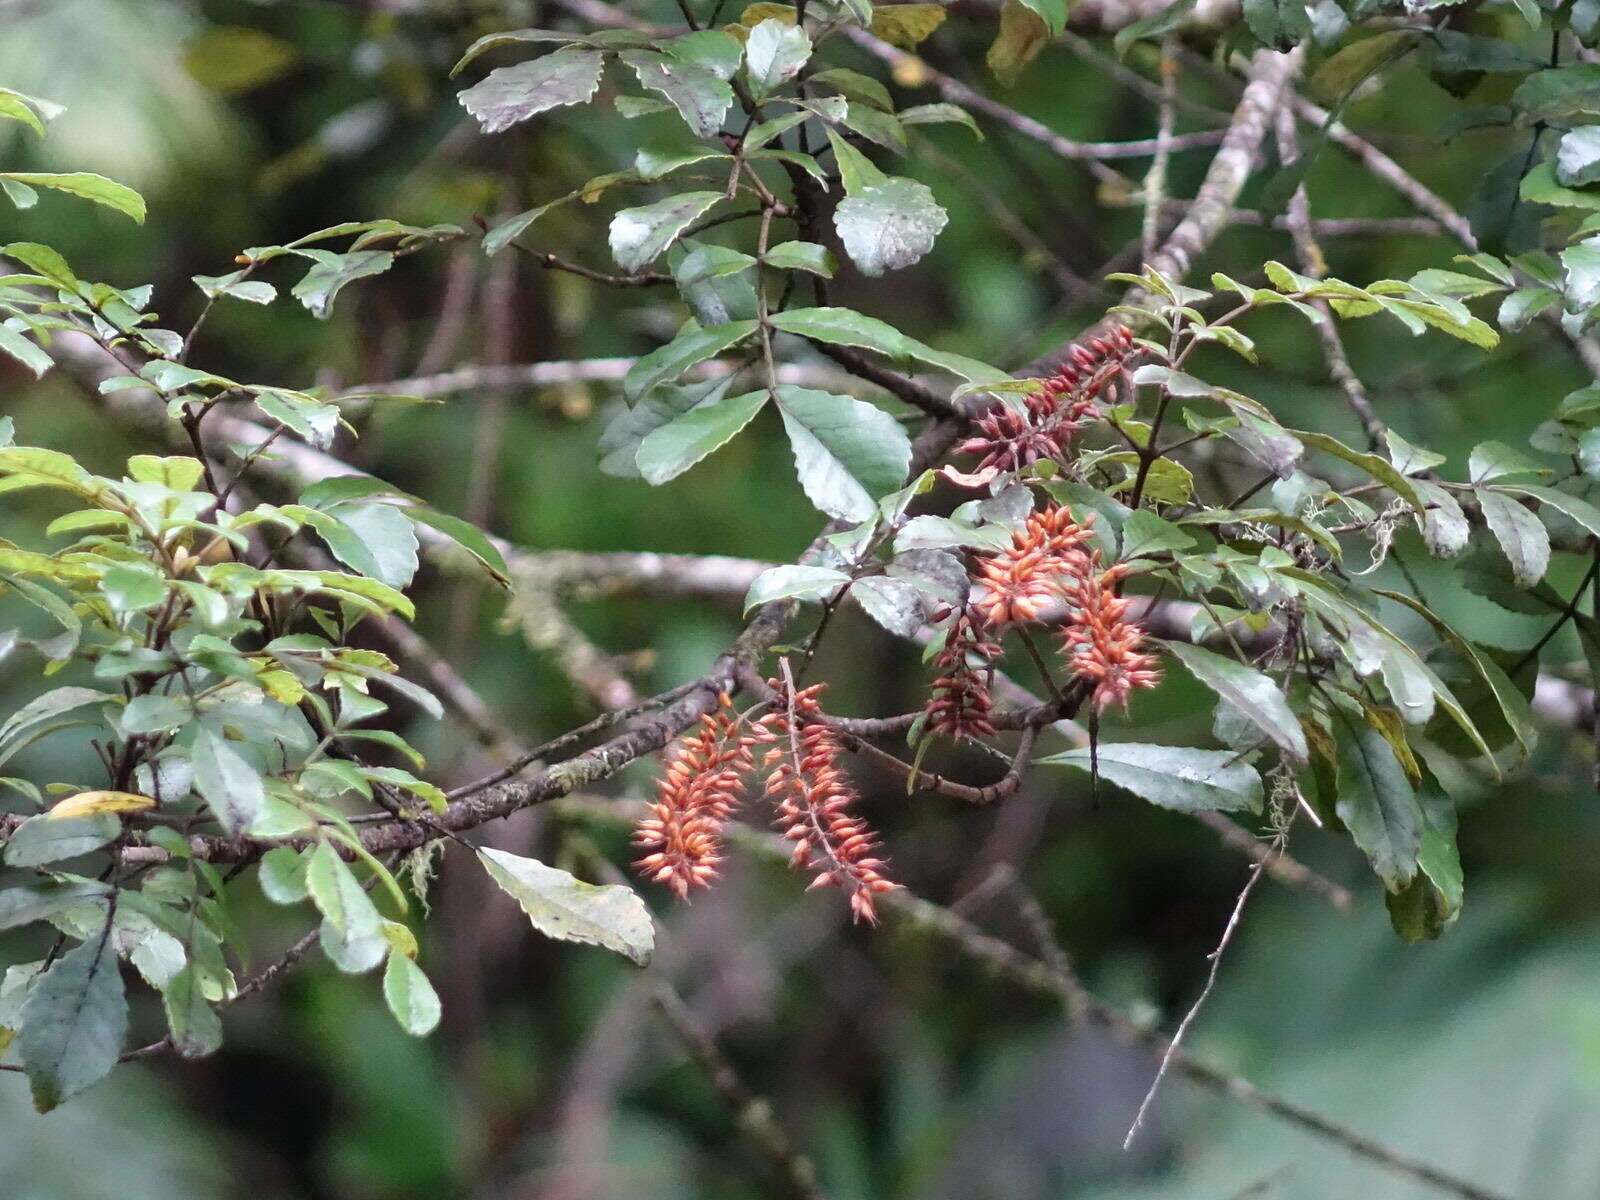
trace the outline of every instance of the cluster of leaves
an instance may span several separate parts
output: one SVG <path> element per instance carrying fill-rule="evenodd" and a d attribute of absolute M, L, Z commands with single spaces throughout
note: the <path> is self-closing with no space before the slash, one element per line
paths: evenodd
<path fill-rule="evenodd" d="M 104 780 L 2 778 L 0 930 L 45 923 L 56 931 L 42 958 L 8 968 L 0 985 L 0 1053 L 14 1043 L 40 1109 L 49 1109 L 104 1075 L 124 1052 L 130 1018 L 121 961 L 161 995 L 168 1042 L 186 1057 L 212 1053 L 223 1039 L 218 1009 L 252 987 L 235 973 L 252 952 L 232 912 L 239 888 L 257 887 L 276 904 L 313 906 L 321 949 L 337 969 L 358 974 L 383 966 L 383 994 L 402 1027 L 421 1036 L 439 1021 L 439 1002 L 421 967 L 394 856 L 380 862 L 363 839 L 364 821 L 397 822 L 442 837 L 446 795 L 423 776 L 424 758 L 394 730 L 373 726 L 396 696 L 438 719 L 441 705 L 382 652 L 353 645 L 358 627 L 374 618 L 411 620 L 420 538 L 453 542 L 504 583 L 505 562 L 483 533 L 368 476 L 334 475 L 302 489 L 291 503 L 230 504 L 235 483 L 282 441 L 327 446 L 341 426 L 340 404 L 319 393 L 233 381 L 185 363 L 193 337 L 160 327 L 148 287 L 128 289 L 81 279 L 58 252 L 37 243 L 11 243 L 0 256 L 21 269 L 0 278 L 0 350 L 42 376 L 60 338 L 91 340 L 128 369 L 101 390 L 151 392 L 195 448 L 195 456 L 134 456 L 118 478 L 95 474 L 61 451 L 15 444 L 12 418 L 0 418 L 0 494 L 45 493 L 64 502 L 31 546 L 0 540 L 0 592 L 31 614 L 3 642 L 38 652 L 46 674 L 74 680 L 43 692 L 0 724 L 0 766 L 45 738 L 70 737 L 99 757 Z M 194 280 L 207 298 L 272 303 L 276 290 L 251 275 L 262 265 L 289 255 L 313 264 L 292 291 L 314 315 L 324 316 L 344 283 L 389 269 L 396 257 L 460 233 L 374 221 L 342 224 L 287 245 L 246 250 L 239 271 Z M 483 849 L 481 863 L 545 933 L 648 959 L 653 934 L 643 904 L 626 888 L 592 886 L 527 857 Z M 206 421 L 231 402 L 251 405 L 269 426 L 258 441 L 216 458 L 204 451 Z M 36 128 L 48 108 L 0 91 L 0 113 Z M 324 248 L 338 238 L 354 239 L 343 253 Z"/>

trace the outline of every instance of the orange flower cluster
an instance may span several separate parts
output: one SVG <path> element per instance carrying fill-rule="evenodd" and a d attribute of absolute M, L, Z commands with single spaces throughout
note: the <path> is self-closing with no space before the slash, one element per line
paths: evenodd
<path fill-rule="evenodd" d="M 1116 594 L 1127 567 L 1118 563 L 1102 570 L 1098 548 L 1085 549 L 1095 515 L 1091 514 L 1080 525 L 1064 507 L 1053 505 L 1030 516 L 1010 548 L 987 557 L 977 570 L 971 607 L 991 629 L 1038 620 L 1053 602 L 1067 606 L 1063 651 L 1074 677 L 1094 681 L 1093 701 L 1100 710 L 1114 702 L 1125 707 L 1133 689 L 1155 687 L 1160 677 L 1154 656 L 1143 651 L 1145 632 L 1125 616 L 1131 602 Z"/>
<path fill-rule="evenodd" d="M 976 469 L 968 474 L 946 466 L 943 473 L 954 482 L 969 487 L 985 486 L 1002 473 L 1017 471 L 1042 459 L 1064 460 L 1072 440 L 1085 421 L 1098 417 L 1100 411 L 1095 398 L 1106 384 L 1122 371 L 1134 348 L 1132 331 L 1119 325 L 1105 338 L 1094 338 L 1083 345 L 1073 347 L 1057 375 L 1041 381 L 1041 387 L 1024 398 L 1025 411 L 1001 404 L 973 420 L 978 432 L 961 444 L 960 451 L 983 456 Z"/>
<path fill-rule="evenodd" d="M 989 735 L 995 732 L 988 718 L 993 704 L 989 682 L 993 663 L 1001 654 L 1001 645 L 983 636 L 978 619 L 969 611 L 957 615 L 949 631 L 943 648 L 935 658 L 935 667 L 942 673 L 934 680 L 932 697 L 926 707 L 928 732 L 957 739 Z"/>
<path fill-rule="evenodd" d="M 1115 586 L 1126 572 L 1124 564 L 1114 564 L 1094 577 L 1081 580 L 1077 592 L 1077 607 L 1072 621 L 1064 628 L 1063 652 L 1076 677 L 1094 681 L 1093 703 L 1102 710 L 1114 701 L 1125 708 L 1134 689 L 1155 687 L 1161 679 L 1154 655 L 1142 651 L 1146 636 L 1141 626 L 1125 618 L 1131 600 L 1117 596 Z"/>
<path fill-rule="evenodd" d="M 658 798 L 651 803 L 649 815 L 640 821 L 634 835 L 634 843 L 649 852 L 634 864 L 644 875 L 668 886 L 683 900 L 692 886 L 708 887 L 720 856 L 722 827 L 737 803 L 744 779 L 755 767 L 751 747 L 757 739 L 740 733 L 738 718 L 732 714 L 730 697 L 722 695 L 719 711 L 706 714 L 695 732 L 680 739 L 668 753 L 664 775 L 658 782 Z"/>
<path fill-rule="evenodd" d="M 1094 514 L 1090 514 L 1080 526 L 1066 508 L 1054 504 L 1028 517 L 1023 530 L 1013 535 L 1013 545 L 982 560 L 978 567 L 971 604 L 990 627 L 1030 623 L 1038 619 L 1052 601 L 1068 599 L 1067 587 L 1088 573 L 1091 558 L 1080 546 L 1090 537 Z"/>
<path fill-rule="evenodd" d="M 850 810 L 859 797 L 837 763 L 842 750 L 833 731 L 815 719 L 822 715 L 816 697 L 825 685 L 816 684 L 791 693 L 782 681 L 770 680 L 778 695 L 777 709 L 758 722 L 760 740 L 774 743 L 765 760 L 771 769 L 765 793 L 777 803 L 777 826 L 794 845 L 791 866 L 817 872 L 810 888 L 837 886 L 846 892 L 855 917 L 876 922 L 875 896 L 898 886 L 881 875 L 882 860 L 875 856 L 876 842 L 871 829 Z"/>

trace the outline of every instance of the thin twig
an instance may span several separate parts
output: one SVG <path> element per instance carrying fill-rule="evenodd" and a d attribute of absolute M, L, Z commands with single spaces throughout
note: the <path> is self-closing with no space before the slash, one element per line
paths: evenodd
<path fill-rule="evenodd" d="M 769 1162 L 780 1178 L 784 1195 L 794 1200 L 826 1200 L 816 1184 L 814 1168 L 776 1119 L 770 1102 L 754 1094 L 741 1080 L 730 1060 L 724 1055 L 713 1038 L 699 1027 L 679 993 L 669 983 L 661 982 L 654 991 L 653 1002 L 662 1019 L 694 1061 L 700 1066 L 735 1118 L 736 1127 Z"/>
<path fill-rule="evenodd" d="M 1130 1149 L 1160 1088 L 1161 1083 L 1177 1055 L 1188 1031 L 1214 989 L 1222 958 L 1238 927 L 1251 892 L 1265 873 L 1268 857 L 1264 857 L 1253 866 L 1232 910 L 1216 949 L 1209 955 L 1210 965 L 1205 983 L 1198 997 L 1186 1013 L 1162 1055 L 1156 1074 L 1136 1113 L 1123 1142 L 1123 1150 Z M 1269 853 L 1281 850 L 1286 834 L 1281 831 L 1274 840 Z"/>

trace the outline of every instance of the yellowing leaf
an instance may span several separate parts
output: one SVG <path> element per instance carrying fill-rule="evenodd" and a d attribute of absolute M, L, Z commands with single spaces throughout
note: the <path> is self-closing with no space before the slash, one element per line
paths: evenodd
<path fill-rule="evenodd" d="M 256 678 L 256 682 L 271 699 L 287 706 L 296 706 L 305 697 L 305 688 L 298 678 L 286 670 L 274 669 L 260 672 Z"/>
<path fill-rule="evenodd" d="M 759 2 L 750 5 L 741 12 L 739 20 L 743 27 L 750 29 L 768 19 L 774 19 L 783 24 L 792 26 L 796 23 L 797 15 L 794 7 L 787 5 L 763 2 Z"/>
<path fill-rule="evenodd" d="M 986 63 L 1001 82 L 1008 85 L 1014 83 L 1023 69 L 1042 49 L 1049 40 L 1049 30 L 1044 20 L 1035 12 L 1017 0 L 1006 0 L 1001 12 L 999 32 L 986 55 Z"/>
<path fill-rule="evenodd" d="M 151 808 L 156 804 L 153 799 L 144 795 L 114 791 L 102 790 L 77 793 L 57 803 L 45 815 L 46 819 L 54 820 L 83 817 L 101 813 L 134 812 Z"/>
<path fill-rule="evenodd" d="M 874 9 L 869 31 L 891 45 L 904 50 L 912 50 L 933 33 L 943 22 L 947 14 L 944 5 L 931 3 L 900 4 Z"/>

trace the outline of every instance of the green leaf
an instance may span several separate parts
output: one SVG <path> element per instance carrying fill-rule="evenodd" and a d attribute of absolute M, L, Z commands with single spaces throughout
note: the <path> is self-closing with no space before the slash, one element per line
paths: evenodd
<path fill-rule="evenodd" d="M 320 841 L 312 851 L 306 873 L 306 884 L 314 902 L 324 918 L 322 939 L 325 952 L 339 969 L 348 973 L 362 973 L 376 966 L 387 950 L 382 917 L 366 892 L 330 842 Z"/>
<path fill-rule="evenodd" d="M 464 67 L 486 52 L 509 45 L 536 43 L 568 43 L 580 40 L 576 34 L 531 28 L 490 33 L 476 38 L 448 72 L 452 78 L 459 74 Z"/>
<path fill-rule="evenodd" d="M 1600 191 L 1580 191 L 1562 186 L 1556 181 L 1554 163 L 1548 160 L 1538 164 L 1522 178 L 1517 192 L 1521 199 L 1530 203 L 1573 208 L 1600 210 Z"/>
<path fill-rule="evenodd" d="M 724 197 L 721 192 L 700 191 L 676 195 L 646 206 L 618 211 L 610 224 L 609 242 L 613 257 L 626 271 L 635 272 L 649 264 L 678 239 L 688 227 Z"/>
<path fill-rule="evenodd" d="M 791 599 L 817 601 L 829 599 L 850 581 L 850 576 L 837 569 L 804 565 L 784 565 L 766 569 L 752 581 L 745 598 L 744 610 L 747 614 L 752 609 L 774 601 Z"/>
<path fill-rule="evenodd" d="M 1485 683 L 1508 730 L 1519 746 L 1522 760 L 1530 754 L 1537 739 L 1537 731 L 1529 701 L 1495 660 L 1461 637 L 1451 626 L 1414 598 L 1403 593 L 1375 588 L 1376 594 L 1401 604 L 1422 616 L 1465 662 L 1476 670 Z"/>
<path fill-rule="evenodd" d="M 192 276 L 192 280 L 209 299 L 225 296 L 257 304 L 270 304 L 276 299 L 277 291 L 272 285 L 263 281 L 242 279 L 243 270 L 225 276 L 213 277 L 200 275 Z"/>
<path fill-rule="evenodd" d="M 1422 819 L 1421 807 L 1392 746 L 1379 730 L 1339 712 L 1335 717 L 1340 725 L 1337 756 L 1338 792 L 1337 814 L 1386 886 L 1392 891 L 1403 888 L 1416 874 Z"/>
<path fill-rule="evenodd" d="M 324 250 L 310 249 L 297 252 L 315 260 L 315 264 L 290 291 L 318 319 L 327 319 L 338 291 L 353 280 L 385 273 L 393 264 L 396 256 L 390 251 L 358 250 L 343 255 Z"/>
<path fill-rule="evenodd" d="M 721 30 L 702 30 L 683 35 L 665 44 L 663 48 L 670 56 L 704 69 L 723 80 L 730 80 L 737 71 L 745 52 L 740 40 Z"/>
<path fill-rule="evenodd" d="M 309 897 L 307 877 L 310 856 L 287 846 L 280 846 L 268 851 L 261 859 L 258 870 L 258 881 L 264 895 L 274 903 L 281 905 L 298 904 Z"/>
<path fill-rule="evenodd" d="M 336 510 L 337 519 L 364 547 L 369 564 L 364 568 L 341 558 L 349 566 L 392 587 L 403 589 L 410 584 L 418 568 L 418 538 L 412 521 L 394 505 L 379 502 L 342 504 Z"/>
<path fill-rule="evenodd" d="M 421 968 L 406 954 L 390 952 L 383 979 L 384 998 L 389 1008 L 404 1031 L 415 1037 L 426 1036 L 436 1028 L 442 1015 L 438 996 Z"/>
<path fill-rule="evenodd" d="M 1551 548 L 1548 534 L 1542 522 L 1524 506 L 1503 493 L 1489 488 L 1479 488 L 1475 494 L 1486 521 L 1512 568 L 1513 579 L 1518 587 L 1529 588 L 1543 577 L 1548 566 Z"/>
<path fill-rule="evenodd" d="M 768 266 L 782 270 L 803 270 L 831 279 L 836 268 L 833 257 L 827 248 L 816 243 L 801 241 L 791 241 L 782 243 L 769 249 L 763 260 Z"/>
<path fill-rule="evenodd" d="M 1566 66 L 1536 71 L 1527 76 L 1512 94 L 1511 103 L 1531 121 L 1554 122 L 1561 124 L 1580 124 L 1589 119 L 1600 117 L 1600 66 L 1586 63 L 1575 63 Z"/>
<path fill-rule="evenodd" d="M 192 755 L 195 787 L 227 833 L 234 835 L 246 832 L 265 806 L 265 792 L 261 777 L 254 768 L 215 731 L 203 727 L 197 730 Z"/>
<path fill-rule="evenodd" d="M 913 359 L 941 369 L 973 383 L 993 383 L 1009 379 L 1006 374 L 987 364 L 964 356 L 936 350 L 901 333 L 885 322 L 846 308 L 825 307 L 792 309 L 772 315 L 770 322 L 773 327 L 818 341 L 869 349 L 895 359 Z"/>
<path fill-rule="evenodd" d="M 1167 642 L 1167 649 L 1199 680 L 1235 710 L 1247 717 L 1297 765 L 1303 766 L 1309 761 L 1309 754 L 1303 729 L 1279 687 L 1266 675 L 1249 666 L 1199 647 L 1178 642 Z"/>
<path fill-rule="evenodd" d="M 888 177 L 883 183 L 865 186 L 839 203 L 835 212 L 835 227 L 848 255 L 865 275 L 876 276 L 914 264 L 930 250 L 947 221 L 949 215 L 935 200 L 930 189 L 920 182 L 900 177 Z"/>
<path fill-rule="evenodd" d="M 721 399 L 709 405 L 698 406 L 649 433 L 639 444 L 636 459 L 640 474 L 652 485 L 662 484 L 682 474 L 737 435 L 755 416 L 768 399 L 768 392 L 764 389 Z"/>
<path fill-rule="evenodd" d="M 673 270 L 674 280 L 698 322 L 704 327 L 755 317 L 758 308 L 755 288 L 748 271 L 757 261 L 751 256 L 719 245 L 703 244 L 686 239 L 680 243 L 675 256 L 681 255 Z"/>
<path fill-rule="evenodd" d="M 941 124 L 960 124 L 966 126 L 980 141 L 984 139 L 984 134 L 972 115 L 960 106 L 950 103 L 937 102 L 914 106 L 901 110 L 897 115 L 902 125 Z"/>
<path fill-rule="evenodd" d="M 429 527 L 448 538 L 478 561 L 495 581 L 503 586 L 510 586 L 509 568 L 501 552 L 484 532 L 471 523 L 455 516 L 424 507 L 409 507 L 401 511 L 412 520 Z"/>
<path fill-rule="evenodd" d="M 130 734 L 166 733 L 175 730 L 187 722 L 191 715 L 190 706 L 184 701 L 172 696 L 152 694 L 134 697 L 123 710 L 119 722 L 123 732 Z"/>
<path fill-rule="evenodd" d="M 24 242 L 13 242 L 0 248 L 0 254 L 16 260 L 37 274 L 42 275 L 59 289 L 73 295 L 79 295 L 83 287 L 59 252 L 43 244 Z"/>
<path fill-rule="evenodd" d="M 1099 776 L 1161 807 L 1187 812 L 1222 810 L 1260 811 L 1263 791 L 1259 774 L 1236 753 L 1139 743 L 1101 743 L 1098 748 Z M 1037 765 L 1064 765 L 1087 771 L 1091 769 L 1091 751 L 1086 747 L 1036 759 Z"/>
<path fill-rule="evenodd" d="M 1539 465 L 1520 452 L 1499 442 L 1487 441 L 1475 446 L 1469 456 L 1469 480 L 1474 485 L 1492 482 L 1508 475 L 1531 473 L 1547 473 Z"/>
<path fill-rule="evenodd" d="M 1375 480 L 1387 486 L 1419 513 L 1425 510 L 1412 481 L 1398 471 L 1385 459 L 1377 455 L 1354 450 L 1329 435 L 1293 429 L 1292 434 L 1307 446 L 1341 459 L 1363 471 Z"/>
<path fill-rule="evenodd" d="M 0 351 L 15 359 L 32 372 L 36 378 L 41 378 L 53 366 L 53 361 L 48 352 L 33 343 L 8 324 L 0 324 Z"/>
<path fill-rule="evenodd" d="M 1193 549 L 1195 540 L 1180 527 L 1147 510 L 1141 509 L 1130 513 L 1124 525 L 1122 558 L 1132 559 L 1161 553 Z"/>
<path fill-rule="evenodd" d="M 1600 509 L 1586 501 L 1556 489 L 1530 485 L 1512 484 L 1502 486 L 1500 490 L 1528 496 L 1563 513 L 1586 529 L 1591 534 L 1600 537 Z"/>
<path fill-rule="evenodd" d="M 173 1045 L 182 1057 L 192 1059 L 205 1057 L 217 1051 L 223 1043 L 223 1030 L 220 1017 L 206 998 L 201 971 L 194 962 L 190 962 L 170 978 L 162 991 L 163 1004 Z"/>
<path fill-rule="evenodd" d="M 18 826 L 5 844 L 3 858 L 6 864 L 13 867 L 32 867 L 72 858 L 91 852 L 112 841 L 121 831 L 120 821 L 114 813 L 103 812 L 81 817 L 53 818 L 46 814 L 30 817 Z"/>
<path fill-rule="evenodd" d="M 632 407 L 622 407 L 601 435 L 598 444 L 601 471 L 606 474 L 626 478 L 641 478 L 636 459 L 638 448 L 646 436 L 699 405 L 717 403 L 734 382 L 734 375 L 730 373 L 717 378 L 685 386 L 662 384 L 655 387 Z"/>
<path fill-rule="evenodd" d="M 712 71 L 677 58 L 652 51 L 624 49 L 619 54 L 620 59 L 633 70 L 641 86 L 661 94 L 672 104 L 686 124 L 697 136 L 710 138 L 716 135 L 734 98 L 730 84 Z"/>
<path fill-rule="evenodd" d="M 1555 175 L 1557 182 L 1566 187 L 1579 187 L 1600 181 L 1600 126 L 1586 125 L 1571 130 L 1564 134 L 1559 143 L 1555 163 Z"/>
<path fill-rule="evenodd" d="M 16 1043 L 31 1086 L 34 1105 L 41 1112 L 47 1112 L 104 1077 L 118 1061 L 127 1027 L 127 1003 L 111 937 L 103 936 L 84 941 L 60 957 L 32 988 L 22 1008 L 22 1027 Z"/>
<path fill-rule="evenodd" d="M 552 938 L 601 946 L 622 954 L 641 967 L 649 964 L 654 945 L 654 928 L 646 905 L 634 891 L 622 885 L 595 886 L 580 881 L 568 873 L 533 860 L 492 848 L 479 848 L 480 860 L 495 883 L 518 903 L 538 931 Z"/>
<path fill-rule="evenodd" d="M 624 382 L 624 393 L 631 399 L 637 398 L 657 385 L 674 379 L 688 368 L 717 355 L 755 332 L 759 326 L 756 320 L 745 320 L 704 328 L 692 328 L 685 331 L 671 342 L 640 358 L 630 367 Z"/>
<path fill-rule="evenodd" d="M 480 124 L 485 133 L 496 133 L 551 108 L 588 102 L 598 87 L 604 60 L 602 52 L 569 48 L 526 62 L 494 70 L 481 81 L 458 95 L 459 101 Z"/>
<path fill-rule="evenodd" d="M 29 187 L 50 189 L 81 197 L 122 213 L 143 224 L 146 214 L 146 203 L 137 191 L 97 174 L 80 172 L 71 173 L 1 172 L 0 177 Z"/>
<path fill-rule="evenodd" d="M 87 880 L 63 881 L 52 880 L 9 887 L 0 891 L 0 930 L 7 930 L 49 918 L 65 909 L 80 905 L 87 900 L 107 896 L 107 885 Z"/>
<path fill-rule="evenodd" d="M 802 27 L 770 18 L 760 22 L 751 29 L 745 44 L 746 70 L 754 96 L 764 97 L 794 78 L 809 59 L 812 51 L 811 39 Z"/>
<path fill-rule="evenodd" d="M 878 498 L 898 488 L 905 480 L 911 457 L 911 442 L 898 421 L 864 400 L 782 384 L 776 389 L 779 408 L 794 454 L 797 472 L 806 495 L 821 511 L 838 518 L 864 522 L 876 512 Z"/>

